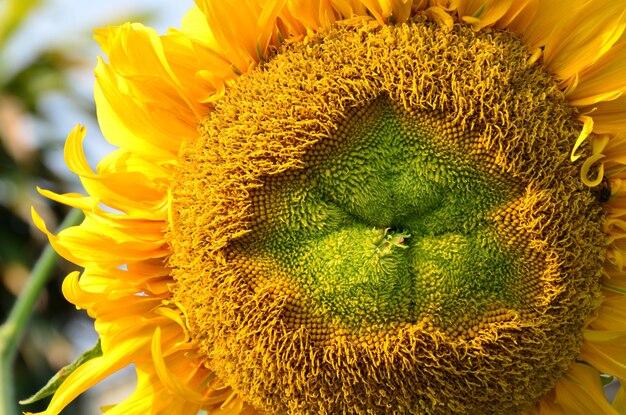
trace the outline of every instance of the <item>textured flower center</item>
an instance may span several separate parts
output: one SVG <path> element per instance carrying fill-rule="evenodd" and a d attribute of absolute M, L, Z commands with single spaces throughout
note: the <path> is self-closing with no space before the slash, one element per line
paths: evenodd
<path fill-rule="evenodd" d="M 602 239 L 600 209 L 592 194 L 580 184 L 580 166 L 569 162 L 571 146 L 578 136 L 574 113 L 552 79 L 538 67 L 526 65 L 529 52 L 507 33 L 476 33 L 457 24 L 451 32 L 419 17 L 409 24 L 389 27 L 357 22 L 328 30 L 304 43 L 293 43 L 233 84 L 201 126 L 202 139 L 186 143 L 172 196 L 172 224 L 167 236 L 172 249 L 170 264 L 175 279 L 174 300 L 186 310 L 191 337 L 206 357 L 206 364 L 256 408 L 271 414 L 516 414 L 531 406 L 555 384 L 579 352 L 582 326 L 597 307 L 598 283 L 604 248 L 593 243 Z"/>
<path fill-rule="evenodd" d="M 488 172 L 495 164 L 473 136 L 448 126 L 443 117 L 428 111 L 412 114 L 394 104 L 387 96 L 381 96 L 365 106 L 349 110 L 338 131 L 322 143 L 312 147 L 303 158 L 304 168 L 262 178 L 262 187 L 251 192 L 252 232 L 232 244 L 228 259 L 241 262 L 258 271 L 251 282 L 257 288 L 285 278 L 285 288 L 295 292 L 286 319 L 294 328 L 303 325 L 316 329 L 314 338 L 325 343 L 334 335 L 332 327 L 360 328 L 393 324 L 417 323 L 425 319 L 441 322 L 438 326 L 461 333 L 482 322 L 482 317 L 467 318 L 500 309 L 505 315 L 509 307 L 523 307 L 532 301 L 519 290 L 527 284 L 535 285 L 539 282 L 529 277 L 529 260 L 519 246 L 509 247 L 498 231 L 496 217 L 504 212 L 498 207 L 518 198 L 521 187 L 512 179 Z M 317 328 L 320 318 L 325 322 Z"/>

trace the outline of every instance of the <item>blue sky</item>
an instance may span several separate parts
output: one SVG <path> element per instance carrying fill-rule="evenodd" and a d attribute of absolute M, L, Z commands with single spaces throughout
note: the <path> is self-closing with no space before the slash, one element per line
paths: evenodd
<path fill-rule="evenodd" d="M 146 23 L 155 28 L 160 32 L 164 32 L 168 27 L 178 26 L 182 17 L 187 9 L 194 3 L 190 0 L 97 0 L 93 1 L 69 0 L 43 0 L 41 6 L 33 12 L 20 31 L 12 41 L 8 49 L 6 58 L 18 65 L 26 61 L 36 52 L 48 46 L 78 42 L 82 43 L 91 38 L 83 39 L 94 28 L 113 24 L 119 24 L 127 21 L 129 17 L 152 13 L 156 18 Z"/>

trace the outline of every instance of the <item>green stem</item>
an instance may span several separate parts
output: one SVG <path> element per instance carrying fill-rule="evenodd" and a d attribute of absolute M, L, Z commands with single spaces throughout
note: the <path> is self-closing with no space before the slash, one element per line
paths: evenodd
<path fill-rule="evenodd" d="M 12 415 L 17 414 L 17 408 L 13 384 L 13 365 L 19 343 L 26 328 L 35 303 L 48 280 L 56 264 L 58 256 L 49 244 L 44 250 L 33 269 L 28 283 L 18 297 L 7 319 L 0 328 L 0 414 Z M 78 224 L 84 216 L 80 210 L 74 209 L 65 218 L 59 229 L 61 229 Z"/>

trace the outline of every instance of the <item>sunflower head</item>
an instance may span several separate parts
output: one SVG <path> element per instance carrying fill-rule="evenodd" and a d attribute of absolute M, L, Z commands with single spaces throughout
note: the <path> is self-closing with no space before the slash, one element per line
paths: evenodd
<path fill-rule="evenodd" d="M 283 48 L 269 61 L 239 78 L 201 124 L 201 138 L 187 144 L 181 154 L 185 164 L 175 174 L 169 243 L 173 250 L 168 261 L 177 284 L 173 297 L 189 312 L 190 329 L 217 376 L 246 393 L 246 401 L 270 413 L 384 413 L 389 407 L 406 414 L 417 410 L 427 413 L 520 413 L 552 387 L 580 352 L 581 327 L 598 306 L 600 270 L 604 253 L 601 230 L 603 216 L 590 190 L 579 181 L 582 161 L 570 163 L 571 144 L 579 134 L 575 113 L 553 79 L 538 66 L 528 66 L 529 52 L 522 42 L 508 33 L 485 33 L 457 24 L 450 29 L 418 15 L 401 25 L 344 24 Z"/>
<path fill-rule="evenodd" d="M 279 1 L 214 2 L 200 0 L 184 20 L 182 29 L 160 37 L 141 25 L 128 25 L 98 33 L 110 63 L 98 63 L 96 97 L 104 134 L 121 147 L 91 172 L 79 150 L 81 131 L 75 131 L 68 141 L 67 160 L 82 179 L 90 196 L 44 194 L 86 212 L 85 224 L 50 238 L 59 251 L 85 268 L 83 275 L 69 275 L 63 288 L 69 300 L 92 313 L 102 340 L 103 355 L 78 368 L 60 389 L 47 413 L 57 413 L 74 395 L 117 368 L 134 362 L 139 376 L 137 393 L 111 410 L 115 413 L 138 407 L 157 413 L 206 411 L 210 414 L 604 414 L 626 413 L 623 390 L 611 404 L 603 396 L 600 373 L 626 379 L 626 354 L 620 348 L 626 338 L 626 276 L 622 273 L 623 207 L 621 184 L 626 115 L 625 80 L 617 73 L 626 60 L 626 8 L 608 1 L 327 1 L 323 2 Z M 567 18 L 556 12 L 567 4 L 573 12 Z M 111 213 L 98 207 L 101 202 L 120 213 Z"/>

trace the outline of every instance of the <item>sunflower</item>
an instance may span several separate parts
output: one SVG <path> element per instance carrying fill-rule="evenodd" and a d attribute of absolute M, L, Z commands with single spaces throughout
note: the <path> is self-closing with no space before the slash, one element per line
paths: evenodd
<path fill-rule="evenodd" d="M 61 385 L 44 414 L 58 414 L 73 398 L 121 368 L 134 363 L 138 378 L 136 391 L 124 401 L 105 409 L 107 414 L 292 414 L 626 414 L 624 388 L 610 403 L 603 393 L 602 379 L 626 380 L 626 279 L 623 268 L 626 231 L 626 94 L 626 4 L 621 0 L 420 0 L 197 0 L 178 29 L 161 36 L 138 23 L 98 30 L 95 35 L 108 59 L 97 62 L 95 96 L 99 121 L 105 137 L 118 148 L 91 170 L 82 152 L 83 127 L 72 130 L 64 151 L 69 168 L 79 176 L 89 196 L 41 191 L 42 195 L 85 212 L 84 223 L 53 236 L 34 212 L 34 220 L 60 254 L 85 269 L 64 279 L 65 298 L 94 317 L 103 353 L 79 366 Z"/>

